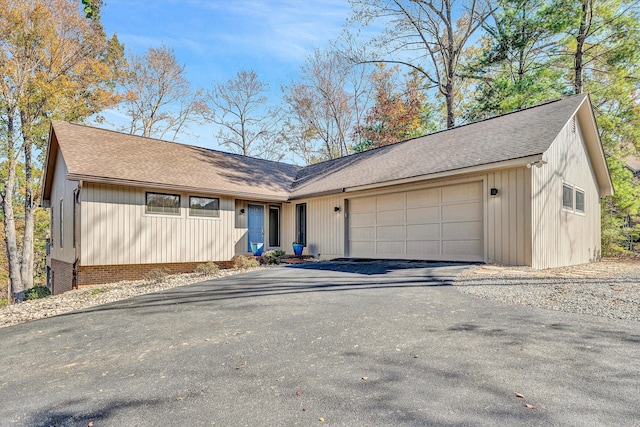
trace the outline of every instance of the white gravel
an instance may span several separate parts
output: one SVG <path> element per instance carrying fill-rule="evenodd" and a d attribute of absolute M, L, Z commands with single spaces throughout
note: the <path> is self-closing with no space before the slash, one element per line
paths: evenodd
<path fill-rule="evenodd" d="M 222 269 L 212 275 L 203 275 L 194 273 L 171 275 L 161 282 L 157 283 L 145 280 L 133 281 L 123 281 L 115 283 L 91 286 L 36 300 L 30 300 L 21 303 L 0 308 L 0 328 L 65 313 L 129 298 L 136 296 L 213 279 L 251 271 L 261 268 L 269 268 L 265 266 L 247 269 Z"/>
<path fill-rule="evenodd" d="M 454 283 L 461 292 L 483 298 L 510 304 L 530 306 L 553 310 L 587 314 L 617 319 L 640 321 L 640 260 L 623 260 L 607 259 L 600 262 L 575 266 L 541 270 L 536 270 L 526 267 L 515 267 L 492 265 L 476 266 L 459 275 Z"/>

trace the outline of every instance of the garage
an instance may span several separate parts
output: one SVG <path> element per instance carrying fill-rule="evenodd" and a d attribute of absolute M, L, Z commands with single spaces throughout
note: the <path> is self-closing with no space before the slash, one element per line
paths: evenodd
<path fill-rule="evenodd" d="M 375 258 L 465 261 L 484 261 L 483 220 L 483 181 L 474 182 L 349 199 L 348 206 L 348 240 L 349 256 L 355 258 Z"/>

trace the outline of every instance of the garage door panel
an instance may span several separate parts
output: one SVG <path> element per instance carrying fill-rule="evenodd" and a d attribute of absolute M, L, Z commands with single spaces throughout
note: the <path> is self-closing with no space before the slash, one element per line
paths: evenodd
<path fill-rule="evenodd" d="M 375 211 L 376 205 L 376 201 L 375 197 L 368 197 L 355 199 L 350 200 L 349 205 L 349 209 L 352 214 L 356 213 L 371 212 Z"/>
<path fill-rule="evenodd" d="M 405 225 L 399 226 L 387 226 L 377 227 L 376 232 L 376 238 L 379 240 L 392 240 L 405 239 Z"/>
<path fill-rule="evenodd" d="M 415 190 L 406 193 L 406 203 L 407 207 L 430 206 L 435 206 L 439 205 L 440 201 L 440 188 L 433 188 L 431 189 Z"/>
<path fill-rule="evenodd" d="M 482 202 L 473 202 L 469 203 L 464 203 L 442 206 L 442 219 L 444 222 L 473 220 L 481 220 L 483 217 L 482 206 Z"/>
<path fill-rule="evenodd" d="M 407 240 L 427 240 L 440 239 L 440 224 L 421 224 L 417 225 L 407 225 Z"/>
<path fill-rule="evenodd" d="M 405 209 L 405 193 L 393 193 L 391 194 L 381 195 L 376 197 L 376 209 L 380 211 L 381 210 L 390 210 Z"/>
<path fill-rule="evenodd" d="M 406 245 L 407 247 L 407 254 L 414 255 L 432 255 L 430 256 L 440 255 L 440 240 L 424 240 L 422 241 L 407 241 Z"/>
<path fill-rule="evenodd" d="M 367 213 L 351 213 L 351 224 L 354 226 L 362 226 L 375 225 L 376 221 L 376 217 L 374 212 Z"/>
<path fill-rule="evenodd" d="M 388 241 L 390 242 L 382 241 L 378 241 L 376 244 L 376 253 L 381 256 L 390 255 L 394 255 L 405 254 L 405 241 Z"/>
<path fill-rule="evenodd" d="M 448 186 L 442 187 L 442 202 L 444 204 L 453 202 L 473 200 L 481 200 L 482 192 L 482 182 L 475 182 L 477 183 L 472 183 Z"/>
<path fill-rule="evenodd" d="M 407 220 L 407 224 L 435 223 L 440 222 L 440 206 L 435 206 L 437 207 L 417 208 L 407 209 L 406 214 Z"/>
<path fill-rule="evenodd" d="M 482 221 L 468 221 L 470 222 L 450 223 L 442 224 L 442 235 L 443 239 L 465 240 L 470 239 L 481 239 L 483 234 L 483 225 Z"/>
<path fill-rule="evenodd" d="M 405 224 L 405 210 L 395 210 L 393 211 L 378 211 L 376 214 L 376 223 L 379 225 L 396 225 Z"/>
<path fill-rule="evenodd" d="M 465 261 L 480 261 L 484 259 L 484 218 L 482 182 L 474 182 L 435 188 L 423 189 L 355 199 L 349 201 L 349 256 L 356 257 L 399 258 Z"/>
<path fill-rule="evenodd" d="M 352 256 L 363 257 L 375 257 L 375 243 L 369 242 L 351 242 L 349 246 L 350 252 Z"/>
<path fill-rule="evenodd" d="M 369 227 L 352 227 L 350 231 L 350 236 L 351 240 L 365 240 L 374 241 L 376 237 L 375 226 L 371 226 Z"/>
<path fill-rule="evenodd" d="M 456 241 L 443 241 L 442 247 L 443 249 L 443 255 L 452 256 L 475 256 L 482 253 L 482 240 L 458 240 Z"/>

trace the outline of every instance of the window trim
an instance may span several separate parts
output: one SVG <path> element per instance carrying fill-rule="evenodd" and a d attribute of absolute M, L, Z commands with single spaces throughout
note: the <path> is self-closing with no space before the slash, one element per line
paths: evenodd
<path fill-rule="evenodd" d="M 195 195 L 188 195 L 188 202 L 189 202 L 187 210 L 187 214 L 189 218 L 202 219 L 220 219 L 221 215 L 221 208 L 220 198 L 218 197 L 201 196 Z M 191 202 L 192 198 L 207 199 L 213 200 L 217 200 L 218 205 L 218 209 L 216 210 L 217 214 L 215 215 L 202 215 L 192 214 Z M 204 208 L 203 211 L 207 211 Z"/>
<path fill-rule="evenodd" d="M 269 234 L 268 239 L 269 243 L 269 247 L 282 247 L 282 241 L 281 230 L 282 226 L 281 221 L 281 207 L 276 205 L 268 205 L 268 227 L 269 225 L 268 232 Z M 277 212 L 277 230 L 275 230 L 275 235 L 271 225 L 271 218 L 272 212 Z M 272 244 L 272 237 L 276 237 L 274 238 L 276 244 Z"/>
<path fill-rule="evenodd" d="M 179 194 L 166 193 L 151 191 L 145 191 L 145 215 L 162 216 L 170 216 L 172 217 L 181 216 L 181 195 Z M 178 209 L 176 213 L 168 212 L 149 212 L 148 197 L 151 194 L 166 196 L 172 196 L 178 198 Z"/>
<path fill-rule="evenodd" d="M 306 248 L 307 242 L 307 203 L 300 203 L 295 205 L 295 218 L 296 222 L 295 235 L 295 243 L 302 243 Z M 304 214 L 304 219 L 305 220 L 301 221 L 301 214 Z"/>
<path fill-rule="evenodd" d="M 579 187 L 575 186 L 574 187 L 574 209 L 576 214 L 579 214 L 584 215 L 586 210 L 585 203 L 586 195 L 586 191 Z M 578 210 L 577 195 L 579 193 L 581 193 L 583 198 L 582 203 L 582 210 Z"/>
<path fill-rule="evenodd" d="M 562 210 L 570 212 L 574 212 L 575 206 L 574 186 L 568 183 L 564 182 L 562 184 L 562 201 L 561 199 L 562 205 Z M 571 206 L 567 206 L 565 203 L 565 188 L 568 188 L 571 192 L 570 200 L 571 204 Z"/>

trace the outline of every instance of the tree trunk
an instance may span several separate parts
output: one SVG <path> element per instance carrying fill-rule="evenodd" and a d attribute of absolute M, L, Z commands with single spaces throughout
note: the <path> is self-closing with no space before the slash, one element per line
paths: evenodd
<path fill-rule="evenodd" d="M 34 227 L 35 217 L 34 219 L 35 204 L 33 200 L 33 174 L 32 151 L 32 144 L 28 135 L 23 133 L 23 137 L 26 140 L 24 145 L 25 167 L 25 198 L 24 202 L 25 216 L 25 226 L 23 238 L 22 251 L 21 280 L 25 290 L 33 287 L 34 235 Z"/>
<path fill-rule="evenodd" d="M 13 127 L 13 122 L 9 113 L 9 119 L 7 125 L 7 140 L 8 170 L 4 188 L 5 192 L 2 196 L 1 205 L 4 213 L 5 239 L 9 273 L 8 300 L 11 304 L 14 300 L 21 301 L 23 296 L 24 287 L 21 280 L 20 269 L 20 260 L 18 255 L 17 238 L 13 205 L 13 191 L 15 184 L 17 161 L 13 147 L 13 140 L 14 136 Z"/>
<path fill-rule="evenodd" d="M 587 20 L 590 9 L 590 0 L 582 0 L 582 9 L 579 30 L 576 39 L 577 43 L 574 58 L 574 71 L 575 75 L 574 82 L 574 94 L 579 94 L 583 92 L 583 63 L 584 45 L 587 35 L 588 29 Z"/>

